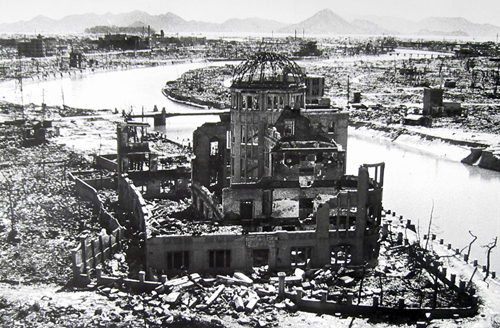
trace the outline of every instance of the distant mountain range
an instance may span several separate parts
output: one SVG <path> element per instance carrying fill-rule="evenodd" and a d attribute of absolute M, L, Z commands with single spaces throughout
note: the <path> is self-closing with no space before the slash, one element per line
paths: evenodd
<path fill-rule="evenodd" d="M 55 20 L 44 16 L 38 16 L 28 21 L 22 21 L 6 24 L 0 24 L 0 33 L 41 33 L 45 34 L 58 33 L 83 33 L 85 29 L 97 26 L 150 26 L 157 31 L 162 30 L 166 33 L 187 32 L 222 32 L 226 33 L 235 32 L 264 33 L 294 33 L 310 35 L 315 34 L 369 34 L 373 35 L 384 34 L 402 35 L 406 34 L 417 35 L 457 35 L 478 37 L 483 36 L 496 36 L 500 31 L 500 27 L 489 24 L 477 24 L 460 17 L 453 18 L 443 17 L 433 17 L 415 21 L 395 17 L 361 16 L 348 21 L 326 8 L 305 20 L 296 24 L 287 24 L 276 21 L 257 18 L 239 19 L 230 19 L 221 24 L 198 21 L 187 21 L 172 13 L 153 15 L 139 11 L 121 14 L 115 14 L 107 13 L 102 15 L 92 14 L 84 14 L 67 16 L 59 20 Z"/>

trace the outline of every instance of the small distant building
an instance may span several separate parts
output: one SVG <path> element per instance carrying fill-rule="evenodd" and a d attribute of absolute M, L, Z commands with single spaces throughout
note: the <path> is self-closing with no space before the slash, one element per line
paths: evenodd
<path fill-rule="evenodd" d="M 423 103 L 423 115 L 439 116 L 441 113 L 441 109 L 443 105 L 443 97 L 444 89 L 424 88 Z"/>
<path fill-rule="evenodd" d="M 304 41 L 300 43 L 300 47 L 299 51 L 294 54 L 297 56 L 320 56 L 322 55 L 322 51 L 317 47 L 317 42 L 315 41 Z"/>
<path fill-rule="evenodd" d="M 148 49 L 149 45 L 149 42 L 147 38 L 142 38 L 138 36 L 122 34 L 109 34 L 104 36 L 104 38 L 99 38 L 98 47 L 102 49 L 112 49 L 131 50 L 135 50 Z"/>
<path fill-rule="evenodd" d="M 18 42 L 17 47 L 18 52 L 19 56 L 30 57 L 46 57 L 47 53 L 45 42 L 42 36 L 38 35 L 37 37 L 32 39 L 28 41 L 24 41 Z"/>
<path fill-rule="evenodd" d="M 81 53 L 72 51 L 70 54 L 69 65 L 70 68 L 82 68 L 83 57 Z"/>
<path fill-rule="evenodd" d="M 426 116 L 436 117 L 443 116 L 451 116 L 462 115 L 462 110 L 460 102 L 444 102 L 443 99 L 444 89 L 424 88 L 423 105 L 423 115 Z"/>
<path fill-rule="evenodd" d="M 349 102 L 353 104 L 357 104 L 361 103 L 361 92 L 357 91 L 354 91 L 350 93 L 350 97 Z"/>
<path fill-rule="evenodd" d="M 306 94 L 306 105 L 313 104 L 320 104 L 325 93 L 325 77 L 321 76 L 308 75 L 305 76 Z"/>

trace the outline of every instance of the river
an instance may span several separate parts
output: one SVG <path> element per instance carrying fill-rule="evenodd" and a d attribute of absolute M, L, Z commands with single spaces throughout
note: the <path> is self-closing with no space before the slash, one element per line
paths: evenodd
<path fill-rule="evenodd" d="M 360 164 L 367 163 L 385 162 L 384 207 L 392 210 L 418 225 L 422 234 L 426 232 L 432 210 L 432 223 L 431 232 L 444 239 L 446 244 L 451 243 L 455 249 L 466 247 L 471 239 L 469 231 L 479 237 L 472 249 L 472 259 L 477 259 L 481 265 L 486 263 L 485 248 L 481 247 L 500 235 L 500 173 L 462 164 L 446 155 L 448 151 L 457 150 L 454 146 L 438 145 L 438 151 L 429 152 L 423 147 L 413 147 L 407 143 L 392 142 L 383 138 L 365 133 L 351 133 L 348 142 L 348 173 L 355 175 Z M 193 111 L 193 108 L 169 101 L 160 92 L 166 81 L 176 79 L 185 71 L 204 66 L 204 63 L 187 63 L 185 64 L 81 75 L 50 80 L 27 80 L 23 83 L 25 103 L 39 103 L 43 101 L 50 105 L 62 105 L 64 96 L 64 103 L 70 106 L 84 108 L 132 109 L 139 114 L 143 107 L 148 112 L 155 106 L 178 112 Z M 194 129 L 205 122 L 218 121 L 218 117 L 209 115 L 169 118 L 165 127 L 161 127 L 169 137 L 175 140 L 189 142 Z M 18 87 L 15 82 L 0 83 L 0 93 L 4 100 L 20 102 Z M 493 252 L 493 269 L 500 271 L 500 247 Z M 465 157 L 467 150 L 461 150 Z M 416 146 L 420 141 L 414 140 Z"/>

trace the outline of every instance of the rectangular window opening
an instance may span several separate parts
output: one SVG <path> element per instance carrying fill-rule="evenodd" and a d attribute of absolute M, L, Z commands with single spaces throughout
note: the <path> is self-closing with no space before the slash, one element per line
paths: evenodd
<path fill-rule="evenodd" d="M 229 268 L 231 265 L 231 251 L 229 250 L 210 250 L 209 253 L 209 267 L 212 268 Z"/>
<path fill-rule="evenodd" d="M 167 255 L 167 268 L 168 270 L 172 270 L 189 269 L 189 252 L 185 251 L 181 251 L 177 252 L 167 252 L 166 257 Z"/>

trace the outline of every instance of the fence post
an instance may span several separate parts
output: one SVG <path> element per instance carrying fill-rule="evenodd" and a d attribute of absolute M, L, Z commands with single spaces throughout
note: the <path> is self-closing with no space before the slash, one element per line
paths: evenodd
<path fill-rule="evenodd" d="M 99 235 L 99 244 L 101 256 L 101 262 L 104 262 L 106 259 L 105 252 L 104 237 L 103 235 Z"/>
<path fill-rule="evenodd" d="M 101 281 L 102 273 L 102 267 L 100 264 L 96 266 L 96 275 L 97 285 L 99 285 Z"/>
<path fill-rule="evenodd" d="M 77 258 L 78 250 L 76 249 L 74 250 L 72 250 L 72 257 L 73 275 L 74 279 L 76 279 L 80 277 L 81 271 L 81 265 L 77 265 Z"/>
<path fill-rule="evenodd" d="M 302 298 L 303 291 L 302 288 L 297 288 L 296 291 L 296 303 L 299 304 L 301 302 Z"/>
<path fill-rule="evenodd" d="M 91 240 L 92 252 L 92 256 L 93 260 L 92 262 L 92 266 L 95 270 L 98 261 L 97 260 L 97 253 L 98 255 L 97 248 L 97 243 L 95 239 Z"/>
<path fill-rule="evenodd" d="M 121 246 L 121 241 L 123 232 L 121 227 L 118 227 L 116 231 L 116 242 L 118 251 L 121 251 L 122 247 Z"/>
<path fill-rule="evenodd" d="M 139 274 L 139 282 L 142 284 L 144 284 L 145 280 L 145 271 L 139 271 L 138 276 Z"/>
<path fill-rule="evenodd" d="M 82 262 L 83 268 L 87 269 L 87 240 L 85 237 L 81 237 L 81 244 L 82 258 Z"/>

